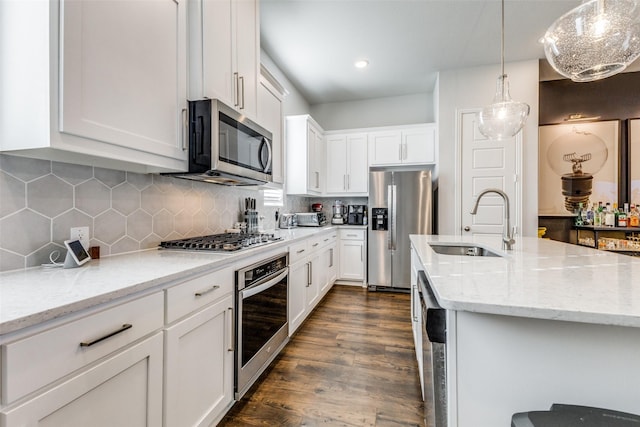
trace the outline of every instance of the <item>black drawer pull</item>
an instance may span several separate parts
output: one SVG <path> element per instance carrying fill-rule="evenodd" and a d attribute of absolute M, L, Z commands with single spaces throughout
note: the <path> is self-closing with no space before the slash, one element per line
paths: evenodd
<path fill-rule="evenodd" d="M 123 324 L 121 328 L 115 331 L 104 336 L 89 342 L 81 342 L 80 345 L 82 347 L 89 347 L 100 342 L 132 328 L 132 324 Z"/>

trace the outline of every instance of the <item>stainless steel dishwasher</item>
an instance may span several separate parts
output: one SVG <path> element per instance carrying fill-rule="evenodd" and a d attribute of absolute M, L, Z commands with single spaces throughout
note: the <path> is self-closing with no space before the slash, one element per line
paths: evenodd
<path fill-rule="evenodd" d="M 423 271 L 418 271 L 418 282 L 422 314 L 422 324 L 423 370 L 424 390 L 425 425 L 431 427 L 447 427 L 446 357 L 446 310 L 440 307 L 431 288 L 426 275 Z"/>

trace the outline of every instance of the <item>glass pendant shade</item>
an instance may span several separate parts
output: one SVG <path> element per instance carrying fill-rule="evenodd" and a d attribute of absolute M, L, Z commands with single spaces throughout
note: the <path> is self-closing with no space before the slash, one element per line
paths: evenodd
<path fill-rule="evenodd" d="M 509 89 L 508 75 L 504 74 L 498 78 L 496 92 L 493 103 L 482 108 L 478 115 L 479 129 L 482 134 L 488 138 L 493 139 L 504 139 L 513 137 L 522 129 L 530 112 L 530 108 L 528 104 L 521 102 L 513 101 L 510 96 Z"/>
<path fill-rule="evenodd" d="M 640 2 L 636 0 L 589 0 L 559 18 L 549 27 L 543 39 L 545 54 L 551 66 L 560 74 L 577 82 L 588 82 L 612 76 L 622 71 L 640 56 Z"/>

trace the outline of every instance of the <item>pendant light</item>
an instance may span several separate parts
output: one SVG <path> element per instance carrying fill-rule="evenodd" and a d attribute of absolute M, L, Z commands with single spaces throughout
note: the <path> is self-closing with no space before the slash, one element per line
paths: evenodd
<path fill-rule="evenodd" d="M 588 82 L 612 76 L 622 71 L 640 56 L 640 2 L 636 0 L 589 0 L 560 17 L 549 27 L 543 38 L 545 54 L 551 66 L 560 74 L 577 82 Z"/>
<path fill-rule="evenodd" d="M 502 0 L 501 5 L 501 75 L 497 78 L 496 92 L 492 103 L 482 108 L 478 115 L 479 129 L 482 134 L 490 139 L 503 139 L 515 136 L 523 127 L 529 114 L 530 108 L 528 104 L 521 102 L 513 101 L 510 95 L 508 78 L 504 70 L 504 0 Z"/>

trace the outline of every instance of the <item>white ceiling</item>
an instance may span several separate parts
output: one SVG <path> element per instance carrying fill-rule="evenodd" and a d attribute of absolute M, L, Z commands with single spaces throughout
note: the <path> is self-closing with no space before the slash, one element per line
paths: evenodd
<path fill-rule="evenodd" d="M 500 64 L 500 0 L 261 0 L 261 47 L 288 77 L 310 104 L 358 100 L 433 91 L 437 71 L 495 64 Z M 543 49 L 538 40 L 555 19 L 580 4 L 580 0 L 506 0 L 505 5 L 505 61 L 510 62 L 544 57 Z M 368 59 L 371 65 L 362 71 L 353 66 L 355 59 Z"/>

